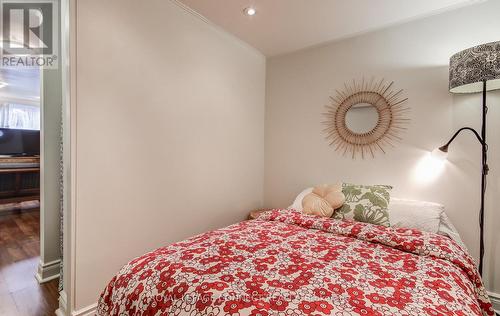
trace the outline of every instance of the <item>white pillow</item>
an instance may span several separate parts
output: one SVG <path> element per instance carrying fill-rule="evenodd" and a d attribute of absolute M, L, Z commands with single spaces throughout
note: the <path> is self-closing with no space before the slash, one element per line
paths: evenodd
<path fill-rule="evenodd" d="M 313 186 L 302 191 L 295 199 L 292 205 L 289 206 L 288 209 L 294 209 L 303 212 L 302 201 L 306 195 L 307 195 L 313 191 Z"/>
<path fill-rule="evenodd" d="M 443 205 L 436 203 L 421 201 L 409 200 L 391 197 L 389 204 L 389 216 L 391 227 L 398 227 L 415 228 L 424 231 L 440 234 L 449 237 L 465 248 L 458 232 L 449 219 L 444 209 Z"/>
<path fill-rule="evenodd" d="M 391 197 L 388 208 L 389 212 L 389 218 L 391 227 L 396 227 L 415 228 L 424 231 L 435 233 L 439 231 L 441 215 L 444 211 L 444 206 L 436 203 L 402 199 Z"/>
<path fill-rule="evenodd" d="M 444 235 L 449 237 L 455 241 L 460 245 L 466 250 L 467 250 L 467 248 L 461 239 L 461 238 L 458 232 L 454 226 L 449 219 L 446 213 L 444 212 L 443 211 L 441 218 L 438 234 Z"/>

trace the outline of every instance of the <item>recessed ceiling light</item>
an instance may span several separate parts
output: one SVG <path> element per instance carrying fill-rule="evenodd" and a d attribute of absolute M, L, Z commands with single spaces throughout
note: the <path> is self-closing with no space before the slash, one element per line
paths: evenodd
<path fill-rule="evenodd" d="M 248 7 L 243 10 L 243 11 L 245 15 L 250 16 L 254 16 L 257 12 L 255 8 L 251 7 Z"/>

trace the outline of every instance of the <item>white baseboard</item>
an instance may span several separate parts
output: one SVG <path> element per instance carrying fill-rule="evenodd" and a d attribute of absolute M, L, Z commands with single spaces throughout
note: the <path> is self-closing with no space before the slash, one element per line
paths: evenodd
<path fill-rule="evenodd" d="M 78 310 L 73 312 L 71 316 L 92 316 L 96 315 L 97 309 L 97 303 L 96 303 L 94 304 L 93 304 Z"/>
<path fill-rule="evenodd" d="M 500 313 L 500 294 L 491 292 L 488 292 L 489 297 L 492 303 L 494 309 L 499 315 Z"/>
<path fill-rule="evenodd" d="M 67 304 L 67 297 L 66 293 L 63 289 L 60 293 L 59 300 L 59 308 L 55 311 L 56 316 L 69 316 Z M 92 316 L 96 315 L 97 307 L 97 303 L 90 305 L 81 309 L 71 312 L 71 316 Z"/>
<path fill-rule="evenodd" d="M 35 276 L 39 283 L 44 283 L 50 281 L 59 277 L 61 260 L 57 260 L 45 263 L 41 261 L 39 262 L 36 275 Z"/>
<path fill-rule="evenodd" d="M 67 296 L 65 291 L 63 290 L 59 292 L 59 300 L 58 298 L 59 304 L 59 308 L 55 311 L 56 316 L 68 316 L 67 310 Z"/>

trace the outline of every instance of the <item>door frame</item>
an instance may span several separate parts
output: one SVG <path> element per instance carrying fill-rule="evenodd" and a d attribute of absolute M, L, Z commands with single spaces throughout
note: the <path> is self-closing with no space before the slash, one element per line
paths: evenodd
<path fill-rule="evenodd" d="M 62 76 L 62 113 L 63 135 L 62 141 L 63 147 L 63 252 L 63 288 L 59 296 L 59 309 L 56 310 L 56 315 L 61 316 L 68 316 L 74 314 L 75 306 L 75 234 L 75 203 L 74 196 L 75 178 L 76 140 L 74 131 L 76 127 L 75 120 L 75 116 L 76 112 L 73 100 L 73 95 L 75 83 L 75 75 L 70 66 L 70 61 L 74 59 L 74 47 L 75 43 L 76 2 L 73 0 L 61 0 L 60 13 L 60 22 L 61 26 L 60 39 L 61 43 L 60 60 L 60 64 Z"/>

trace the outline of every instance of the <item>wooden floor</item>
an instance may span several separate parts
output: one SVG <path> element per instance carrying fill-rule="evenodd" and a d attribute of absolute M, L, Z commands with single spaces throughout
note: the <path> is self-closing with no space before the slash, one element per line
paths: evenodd
<path fill-rule="evenodd" d="M 7 215 L 0 215 L 0 316 L 7 316 L 38 316 L 53 315 L 58 306 L 58 279 L 41 285 L 34 279 L 39 259 L 39 226 L 40 222 L 38 209 Z"/>

